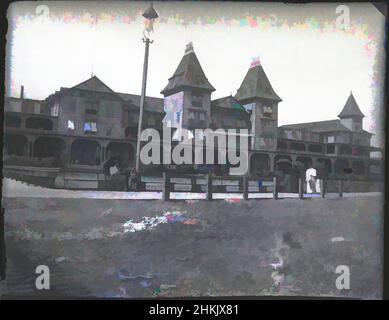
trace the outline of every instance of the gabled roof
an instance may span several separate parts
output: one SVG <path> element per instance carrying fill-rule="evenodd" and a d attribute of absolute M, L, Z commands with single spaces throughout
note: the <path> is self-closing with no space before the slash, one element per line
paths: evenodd
<path fill-rule="evenodd" d="M 339 118 L 354 117 L 352 116 L 361 117 L 365 117 L 361 111 L 351 91 L 350 95 L 347 100 L 346 103 L 341 112 L 338 116 Z"/>
<path fill-rule="evenodd" d="M 337 120 L 331 120 L 314 122 L 291 124 L 281 126 L 280 128 L 285 129 L 300 129 L 307 130 L 320 133 L 321 132 L 341 131 L 345 131 L 350 132 L 348 128 L 341 124 L 340 120 L 336 119 Z"/>
<path fill-rule="evenodd" d="M 259 64 L 254 64 L 248 71 L 242 83 L 235 96 L 235 98 L 239 101 L 252 98 L 263 98 L 280 102 L 282 99 L 276 94 L 271 85 L 264 71 L 263 67 Z"/>
<path fill-rule="evenodd" d="M 92 76 L 92 77 L 78 84 L 71 88 L 71 89 L 75 89 L 88 90 L 101 92 L 110 93 L 116 93 L 104 83 L 96 76 Z"/>
<path fill-rule="evenodd" d="M 216 90 L 215 89 L 208 80 L 195 54 L 191 45 L 187 45 L 186 52 L 173 75 L 169 80 L 168 84 L 161 92 L 162 94 L 167 95 L 170 93 L 176 92 L 183 87 L 189 87 L 207 90 L 211 92 Z"/>
<path fill-rule="evenodd" d="M 145 103 L 145 111 L 164 113 L 164 100 L 163 98 L 151 97 L 146 96 Z M 124 100 L 130 102 L 136 107 L 139 108 L 140 106 L 140 95 L 131 94 L 125 93 L 116 93 Z"/>
<path fill-rule="evenodd" d="M 244 107 L 240 104 L 238 102 L 232 95 L 224 97 L 211 101 L 211 117 L 213 125 L 217 128 L 227 128 L 246 129 L 250 129 L 250 115 L 246 111 Z M 228 124 L 224 122 L 227 118 L 227 116 L 229 120 Z"/>
<path fill-rule="evenodd" d="M 233 110 L 246 111 L 244 107 L 231 95 L 229 96 L 224 97 L 211 101 L 211 108 L 214 107 L 218 107 Z"/>
<path fill-rule="evenodd" d="M 332 120 L 313 122 L 293 124 L 284 125 L 279 127 L 279 129 L 285 129 L 306 130 L 319 133 L 334 132 L 344 131 L 345 132 L 354 132 L 349 129 L 343 125 L 341 123 L 339 119 L 335 119 L 337 120 Z M 365 130 L 361 130 L 364 134 L 373 135 L 373 134 Z"/>

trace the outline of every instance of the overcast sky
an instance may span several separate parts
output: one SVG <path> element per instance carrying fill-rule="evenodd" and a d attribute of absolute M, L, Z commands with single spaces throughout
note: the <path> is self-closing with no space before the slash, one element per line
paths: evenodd
<path fill-rule="evenodd" d="M 217 89 L 212 95 L 212 99 L 236 93 L 249 67 L 253 57 L 259 56 L 263 67 L 275 91 L 283 100 L 279 105 L 279 125 L 293 123 L 335 119 L 352 91 L 362 111 L 366 116 L 363 128 L 380 136 L 382 126 L 374 119 L 382 119 L 383 101 L 384 17 L 370 4 L 347 4 L 350 10 L 350 26 L 345 30 L 338 28 L 335 22 L 340 13 L 336 13 L 337 4 L 292 5 L 265 3 L 165 3 L 153 2 L 161 18 L 155 23 L 154 41 L 150 49 L 147 95 L 162 97 L 160 93 L 173 73 L 184 53 L 186 43 L 192 41 L 198 58 L 209 81 Z M 7 62 L 6 95 L 18 96 L 21 84 L 25 85 L 25 93 L 28 98 L 43 99 L 61 87 L 71 87 L 89 78 L 92 72 L 115 91 L 140 94 L 143 63 L 144 45 L 141 40 L 144 20 L 141 16 L 141 10 L 148 7 L 148 3 L 119 2 L 114 4 L 95 2 L 62 2 L 22 3 L 12 3 L 8 12 L 9 28 L 7 39 Z M 375 136 L 374 145 L 379 142 Z M 43 4 L 47 7 L 37 7 Z"/>

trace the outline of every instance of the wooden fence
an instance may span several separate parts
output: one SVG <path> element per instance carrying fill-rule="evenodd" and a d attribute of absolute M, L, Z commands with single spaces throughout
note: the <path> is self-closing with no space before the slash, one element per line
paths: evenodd
<path fill-rule="evenodd" d="M 250 178 L 246 176 L 232 177 L 221 177 L 209 175 L 182 175 L 167 173 L 163 173 L 163 177 L 148 177 L 142 176 L 141 181 L 146 191 L 162 191 L 162 199 L 166 201 L 170 200 L 170 192 L 177 192 L 200 193 L 205 193 L 205 199 L 209 201 L 213 199 L 213 194 L 218 193 L 241 193 L 244 200 L 249 200 L 249 193 L 271 193 L 273 199 L 279 199 L 279 185 L 276 177 L 272 178 L 266 178 L 260 179 Z M 305 181 L 299 178 L 298 199 L 304 199 L 304 187 Z M 325 199 L 326 187 L 326 181 L 320 178 L 320 197 Z M 343 197 L 343 185 L 342 180 L 338 180 L 338 193 L 339 197 Z"/>

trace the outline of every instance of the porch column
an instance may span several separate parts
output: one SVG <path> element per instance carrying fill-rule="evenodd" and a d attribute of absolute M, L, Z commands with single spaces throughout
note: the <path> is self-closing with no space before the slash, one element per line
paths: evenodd
<path fill-rule="evenodd" d="M 25 148 L 24 155 L 26 155 L 28 158 L 32 158 L 34 155 L 34 146 L 36 138 L 36 137 L 31 136 L 27 136 L 27 144 Z"/>
<path fill-rule="evenodd" d="M 335 174 L 335 159 L 330 159 L 331 165 L 331 169 L 329 174 Z"/>
<path fill-rule="evenodd" d="M 269 154 L 270 160 L 270 170 L 272 173 L 275 169 L 275 154 L 271 153 Z"/>

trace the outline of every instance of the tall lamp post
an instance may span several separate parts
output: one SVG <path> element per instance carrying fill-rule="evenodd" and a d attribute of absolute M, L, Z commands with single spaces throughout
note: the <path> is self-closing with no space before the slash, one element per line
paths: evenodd
<path fill-rule="evenodd" d="M 140 164 L 140 138 L 142 130 L 143 111 L 144 109 L 146 91 L 147 75 L 148 66 L 149 46 L 154 41 L 150 39 L 150 33 L 153 32 L 153 26 L 154 20 L 158 18 L 159 16 L 155 10 L 152 3 L 151 3 L 149 8 L 143 13 L 143 17 L 145 17 L 145 27 L 142 40 L 145 44 L 144 64 L 143 69 L 142 87 L 141 94 L 139 115 L 138 130 L 137 144 L 136 157 L 136 172 L 139 172 Z"/>

